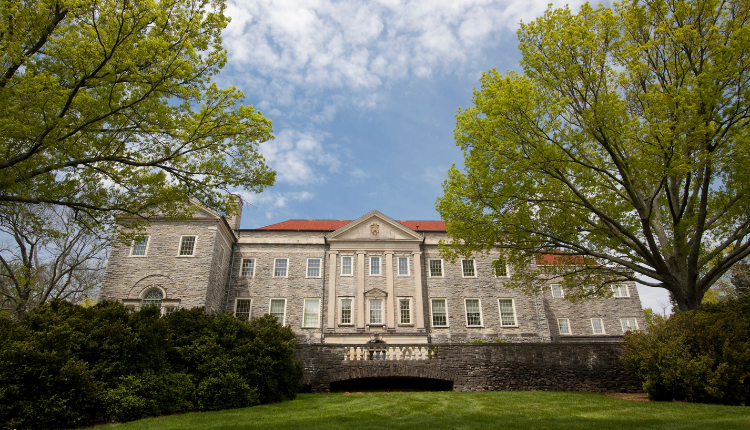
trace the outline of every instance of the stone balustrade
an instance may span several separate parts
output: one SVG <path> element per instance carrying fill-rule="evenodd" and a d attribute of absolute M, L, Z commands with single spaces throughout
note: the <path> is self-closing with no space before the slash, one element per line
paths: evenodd
<path fill-rule="evenodd" d="M 344 361 L 349 361 L 368 360 L 373 361 L 382 360 L 389 361 L 428 360 L 437 358 L 437 347 L 430 348 L 423 346 L 385 346 L 373 345 L 371 346 L 348 346 L 344 347 Z"/>

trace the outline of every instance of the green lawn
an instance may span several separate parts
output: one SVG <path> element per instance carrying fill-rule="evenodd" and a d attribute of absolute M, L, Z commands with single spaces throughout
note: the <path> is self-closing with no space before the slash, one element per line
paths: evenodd
<path fill-rule="evenodd" d="M 750 407 L 737 407 L 679 403 L 649 402 L 616 399 L 592 393 L 529 392 L 495 392 L 473 393 L 443 392 L 416 392 L 390 393 L 375 392 L 360 394 L 300 394 L 296 400 L 284 403 L 216 412 L 194 413 L 149 419 L 116 425 L 101 425 L 97 429 L 135 430 L 250 429 L 350 429 L 354 430 L 391 428 L 411 430 L 464 429 L 490 428 L 495 429 L 594 429 L 598 430 L 621 429 L 750 429 Z"/>

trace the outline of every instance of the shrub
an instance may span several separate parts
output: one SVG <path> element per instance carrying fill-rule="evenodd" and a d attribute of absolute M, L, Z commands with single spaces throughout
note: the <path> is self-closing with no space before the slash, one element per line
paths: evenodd
<path fill-rule="evenodd" d="M 649 327 L 648 333 L 627 333 L 624 358 L 635 370 L 650 398 L 656 400 L 678 400 L 735 405 L 750 405 L 750 294 L 720 303 L 705 305 L 698 310 L 678 313 L 667 319 L 655 320 Z"/>

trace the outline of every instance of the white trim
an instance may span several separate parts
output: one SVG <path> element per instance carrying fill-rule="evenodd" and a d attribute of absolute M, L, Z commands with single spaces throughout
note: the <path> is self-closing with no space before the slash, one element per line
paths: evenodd
<path fill-rule="evenodd" d="M 481 302 L 480 298 L 471 297 L 467 298 L 464 298 L 464 308 L 465 323 L 467 328 L 480 328 L 484 327 L 484 322 Z M 477 325 L 469 325 L 468 320 L 468 312 L 467 301 L 469 300 L 477 300 L 479 307 L 479 315 L 480 323 Z"/>
<path fill-rule="evenodd" d="M 246 300 L 250 301 L 250 304 L 248 310 L 248 319 L 249 321 L 252 317 L 252 298 L 246 297 L 237 297 L 236 296 L 233 310 L 233 314 L 236 318 L 237 316 L 237 304 L 239 300 Z"/>
<path fill-rule="evenodd" d="M 302 317 L 301 328 L 320 328 L 321 316 L 321 298 L 303 298 L 303 308 Z M 317 315 L 318 315 L 316 325 L 309 326 L 305 325 L 306 303 L 308 300 L 317 301 L 317 306 L 318 310 Z"/>
<path fill-rule="evenodd" d="M 397 297 L 396 304 L 397 302 L 397 310 L 396 308 L 398 324 L 396 325 L 403 326 L 414 326 L 414 314 L 413 310 L 412 297 Z M 401 305 L 400 307 L 402 301 L 405 301 L 409 303 L 409 323 L 403 323 L 401 319 Z"/>
<path fill-rule="evenodd" d="M 272 269 L 271 277 L 274 278 L 288 278 L 290 269 L 289 266 L 289 258 L 274 258 L 274 262 L 271 269 Z M 278 261 L 279 260 L 286 260 L 287 264 L 286 265 L 286 270 L 285 275 L 281 276 L 276 276 L 276 261 Z"/>
<path fill-rule="evenodd" d="M 367 300 L 367 313 L 366 318 L 368 326 L 384 326 L 386 318 L 385 301 L 381 298 L 372 298 Z M 380 315 L 380 323 L 373 323 L 372 321 L 371 308 L 371 304 L 374 302 L 378 302 L 381 304 Z"/>
<path fill-rule="evenodd" d="M 572 335 L 572 329 L 569 318 L 559 318 L 557 319 L 558 327 L 558 333 L 561 335 Z M 562 333 L 561 327 L 559 322 L 564 320 L 566 322 L 568 329 L 568 333 Z"/>
<path fill-rule="evenodd" d="M 410 268 L 411 264 L 411 260 L 409 256 L 396 256 L 396 275 L 402 277 L 404 277 L 411 276 L 411 272 Z M 406 274 L 400 274 L 400 259 L 403 259 L 401 258 L 406 259 Z"/>
<path fill-rule="evenodd" d="M 306 263 L 305 278 L 321 278 L 322 276 L 322 259 L 319 257 L 311 257 L 306 259 Z M 310 267 L 309 265 L 311 260 L 318 260 L 318 272 L 319 272 L 318 276 L 309 276 L 309 271 Z"/>
<path fill-rule="evenodd" d="M 627 285 L 628 284 L 617 284 L 612 286 L 613 292 L 614 292 L 613 297 L 618 298 L 630 298 L 629 289 Z M 625 295 L 621 295 L 620 293 L 621 289 L 617 287 L 624 287 L 625 291 Z"/>
<path fill-rule="evenodd" d="M 592 334 L 597 335 L 605 335 L 606 333 L 605 326 L 604 328 L 603 318 L 591 318 Z M 600 333 L 596 333 L 596 329 L 594 325 L 594 320 L 599 320 L 601 325 L 602 332 Z"/>
<path fill-rule="evenodd" d="M 133 252 L 135 244 L 135 240 L 134 238 L 131 242 L 130 251 L 128 256 L 131 257 L 147 257 L 148 255 L 148 251 L 151 243 L 150 236 L 151 235 L 142 235 L 139 237 L 145 237 L 146 239 L 146 249 L 144 250 L 144 254 L 139 254 L 137 255 L 133 254 Z"/>
<path fill-rule="evenodd" d="M 257 259 L 255 258 L 241 258 L 240 267 L 239 277 L 251 278 L 255 278 L 254 277 L 257 271 Z M 245 275 L 243 274 L 244 266 L 244 262 L 249 260 L 253 261 L 253 270 L 251 275 Z"/>
<path fill-rule="evenodd" d="M 369 276 L 382 276 L 383 271 L 383 267 L 382 263 L 383 263 L 381 256 L 369 256 Z M 379 271 L 376 275 L 372 273 L 373 266 L 372 262 L 374 258 L 378 260 L 378 265 Z"/>
<path fill-rule="evenodd" d="M 558 284 L 550 284 L 550 289 L 552 297 L 553 298 L 559 298 L 563 299 L 565 296 L 564 289 Z M 555 297 L 554 293 L 553 286 L 557 286 L 560 290 L 560 297 Z"/>
<path fill-rule="evenodd" d="M 427 268 L 426 267 L 427 277 L 445 278 L 445 266 L 443 260 L 444 259 L 434 258 L 426 258 Z M 430 266 L 430 262 L 432 261 L 440 261 L 441 271 L 441 275 L 439 276 L 432 276 Z"/>
<path fill-rule="evenodd" d="M 271 314 L 271 304 L 273 300 L 283 300 L 284 304 L 283 318 L 282 319 L 281 325 L 284 326 L 286 325 L 287 307 L 287 299 L 285 298 L 277 298 L 279 297 L 273 298 L 273 297 L 269 299 L 269 304 L 268 313 Z"/>
<path fill-rule="evenodd" d="M 501 297 L 499 298 L 498 299 L 498 308 L 500 320 L 500 326 L 503 327 L 518 327 L 518 318 L 516 309 L 515 304 L 515 299 L 511 298 L 507 298 Z M 510 325 L 504 325 L 502 321 L 502 311 L 500 305 L 500 300 L 511 300 L 511 304 L 513 309 L 513 312 L 514 324 Z"/>
<path fill-rule="evenodd" d="M 450 327 L 448 307 L 447 302 L 447 298 L 442 298 L 437 297 L 437 298 L 429 298 L 430 310 L 430 327 L 441 328 L 448 328 Z M 433 301 L 442 299 L 445 303 L 445 310 L 446 324 L 438 326 L 439 325 L 434 325 Z"/>
<path fill-rule="evenodd" d="M 340 268 L 340 276 L 345 276 L 349 277 L 354 276 L 354 256 L 350 255 L 341 255 Z M 350 273 L 347 274 L 343 273 L 343 267 L 344 269 L 343 260 L 345 258 L 349 258 L 350 262 Z"/>
<path fill-rule="evenodd" d="M 196 255 L 197 246 L 198 242 L 198 235 L 192 234 L 188 234 L 190 235 L 181 235 L 179 240 L 177 253 L 177 257 L 183 258 L 190 257 L 195 257 Z M 185 238 L 186 237 L 193 237 L 195 238 L 192 251 L 192 254 L 186 255 L 180 255 L 180 253 L 182 248 L 183 238 Z"/>
<path fill-rule="evenodd" d="M 354 326 L 354 308 L 355 302 L 354 297 L 345 296 L 343 297 L 339 297 L 338 318 L 338 324 L 342 326 Z M 342 323 L 342 313 L 343 307 L 342 303 L 345 299 L 351 302 L 349 311 L 350 311 L 349 323 Z"/>
<path fill-rule="evenodd" d="M 475 259 L 461 259 L 460 267 L 461 271 L 462 278 L 477 278 L 478 276 L 477 270 L 476 263 Z M 471 261 L 474 274 L 473 276 L 466 276 L 464 270 L 464 261 Z"/>
<path fill-rule="evenodd" d="M 639 330 L 637 318 L 633 317 L 623 317 L 625 318 L 620 318 L 621 327 L 623 332 L 623 334 L 631 330 L 625 330 L 625 327 L 623 323 L 623 320 L 633 320 L 634 324 L 635 322 L 635 327 L 633 330 L 633 331 L 637 331 Z"/>

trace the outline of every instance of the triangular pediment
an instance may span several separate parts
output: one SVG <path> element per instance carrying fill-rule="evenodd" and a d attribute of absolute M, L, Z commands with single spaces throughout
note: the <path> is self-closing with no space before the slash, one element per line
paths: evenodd
<path fill-rule="evenodd" d="M 373 211 L 332 232 L 327 237 L 328 241 L 359 241 L 363 240 L 386 241 L 423 241 L 422 235 L 377 211 Z"/>
<path fill-rule="evenodd" d="M 202 205 L 200 202 L 193 198 L 190 198 L 189 201 L 190 205 L 196 207 L 195 211 L 193 214 L 193 218 L 216 218 L 218 219 L 222 217 L 220 213 L 213 210 Z"/>
<path fill-rule="evenodd" d="M 377 288 L 373 288 L 365 292 L 364 295 L 366 297 L 386 297 L 387 293 L 386 292 L 382 290 Z"/>

